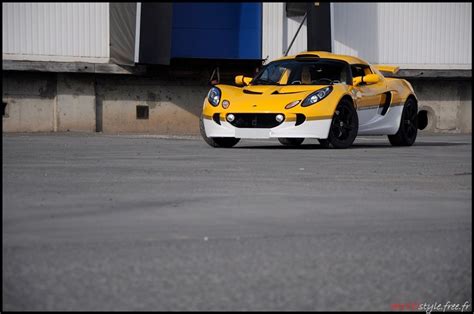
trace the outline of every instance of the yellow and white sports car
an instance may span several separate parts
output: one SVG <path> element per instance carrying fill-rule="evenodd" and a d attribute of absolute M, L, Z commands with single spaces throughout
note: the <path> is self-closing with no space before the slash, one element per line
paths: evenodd
<path fill-rule="evenodd" d="M 378 65 L 371 65 L 357 57 L 315 51 L 282 58 L 265 65 L 254 78 L 239 76 L 235 78 L 236 86 L 217 84 L 211 88 L 204 102 L 200 124 L 202 137 L 212 147 L 231 147 L 238 143 L 240 139 L 277 138 L 283 145 L 299 145 L 307 138 L 316 138 L 324 147 L 346 148 L 351 146 L 357 135 L 387 135 L 391 144 L 397 146 L 411 146 L 415 141 L 418 128 L 425 127 L 419 123 L 417 98 L 410 83 L 403 79 L 385 78 L 380 71 L 396 73 L 398 67 Z"/>

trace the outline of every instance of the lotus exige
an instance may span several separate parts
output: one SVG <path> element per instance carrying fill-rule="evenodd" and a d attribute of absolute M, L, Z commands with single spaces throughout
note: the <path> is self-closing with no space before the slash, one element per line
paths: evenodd
<path fill-rule="evenodd" d="M 316 51 L 282 58 L 265 65 L 254 78 L 236 76 L 235 81 L 237 86 L 218 84 L 212 87 L 204 101 L 203 110 L 200 121 L 201 133 L 205 141 L 213 147 L 231 147 L 238 143 L 240 139 L 277 138 L 284 145 L 299 145 L 307 138 L 316 138 L 324 147 L 345 148 L 351 146 L 357 135 L 386 135 L 393 146 L 410 146 L 415 142 L 417 130 L 425 127 L 428 122 L 419 120 L 417 98 L 410 83 L 403 79 L 384 77 L 381 71 L 395 73 L 399 70 L 395 66 L 371 65 L 360 58 Z"/>

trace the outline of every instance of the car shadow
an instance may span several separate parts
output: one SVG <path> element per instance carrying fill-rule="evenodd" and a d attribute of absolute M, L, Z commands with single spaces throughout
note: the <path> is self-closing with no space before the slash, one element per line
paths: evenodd
<path fill-rule="evenodd" d="M 270 145 L 245 145 L 240 146 L 238 145 L 233 148 L 236 149 L 266 149 L 273 150 L 271 149 L 290 150 L 316 150 L 320 149 L 322 150 L 327 149 L 322 146 L 318 144 L 303 144 L 299 146 Z M 360 149 L 383 148 L 394 148 L 392 149 L 407 148 L 403 146 L 392 146 L 390 143 L 362 144 L 357 143 L 352 145 L 349 149 Z M 471 143 L 461 143 L 439 142 L 417 142 L 410 147 L 435 147 L 454 146 L 471 145 Z"/>

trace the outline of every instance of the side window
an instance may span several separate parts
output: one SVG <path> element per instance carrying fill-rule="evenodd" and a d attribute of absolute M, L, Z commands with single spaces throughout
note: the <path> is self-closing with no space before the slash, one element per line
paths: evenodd
<path fill-rule="evenodd" d="M 372 72 L 369 65 L 351 65 L 351 69 L 352 75 L 353 78 L 360 77 L 373 73 Z M 363 82 L 362 84 L 364 84 Z"/>
<path fill-rule="evenodd" d="M 267 80 L 268 80 L 268 72 L 270 72 L 266 69 L 260 76 L 260 79 Z"/>
<path fill-rule="evenodd" d="M 264 80 L 270 80 L 268 81 L 278 82 L 286 68 L 281 66 L 270 65 L 270 66 L 266 68 L 266 69 L 262 74 L 260 78 Z"/>
<path fill-rule="evenodd" d="M 370 68 L 370 66 L 365 66 L 363 67 L 364 75 L 372 74 L 372 72 Z"/>
<path fill-rule="evenodd" d="M 362 65 L 351 65 L 352 76 L 354 77 L 363 76 L 371 73 L 370 71 L 370 67 Z"/>

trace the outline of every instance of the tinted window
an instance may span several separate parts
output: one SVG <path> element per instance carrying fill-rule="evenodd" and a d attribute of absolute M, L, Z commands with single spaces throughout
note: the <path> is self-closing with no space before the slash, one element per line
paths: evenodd
<path fill-rule="evenodd" d="M 323 59 L 319 59 L 317 60 L 306 60 L 302 61 L 296 60 L 288 60 L 276 61 L 268 64 L 255 78 L 251 84 L 254 85 L 322 85 L 342 83 L 348 84 L 348 74 L 347 76 L 348 67 L 346 63 L 333 60 Z"/>
<path fill-rule="evenodd" d="M 370 68 L 369 66 L 365 65 L 351 65 L 352 77 L 364 76 L 371 73 Z"/>

